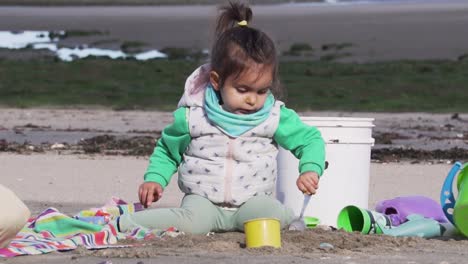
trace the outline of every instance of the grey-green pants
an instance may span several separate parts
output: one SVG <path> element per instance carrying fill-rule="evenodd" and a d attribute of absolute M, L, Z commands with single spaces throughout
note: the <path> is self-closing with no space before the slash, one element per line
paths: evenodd
<path fill-rule="evenodd" d="M 217 206 L 207 199 L 201 196 L 192 194 L 184 197 L 182 201 L 181 208 L 160 208 L 147 210 L 121 216 L 118 222 L 120 231 L 123 232 L 129 231 L 137 227 L 143 227 L 151 229 L 165 229 L 171 227 L 175 227 L 184 232 L 195 234 L 205 234 L 209 232 L 240 231 L 244 230 L 243 225 L 245 221 L 253 219 L 266 217 L 280 219 L 282 229 L 289 225 L 294 217 L 292 210 L 286 207 L 274 198 L 267 196 L 257 196 L 250 199 L 241 206 L 235 211 L 227 210 Z"/>

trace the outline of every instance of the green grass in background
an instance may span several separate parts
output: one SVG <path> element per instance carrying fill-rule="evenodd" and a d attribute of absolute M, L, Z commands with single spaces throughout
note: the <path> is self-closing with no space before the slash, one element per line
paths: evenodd
<path fill-rule="evenodd" d="M 0 104 L 15 107 L 32 107 L 47 106 L 72 107 L 88 105 L 110 107 L 116 109 L 157 109 L 166 110 L 173 109 L 176 100 L 181 94 L 183 81 L 195 66 L 194 63 L 181 61 L 176 63 L 166 60 L 143 62 L 118 60 L 114 61 L 105 59 L 88 59 L 71 63 L 57 62 L 48 60 L 10 61 L 6 60 L 0 61 Z"/>
<path fill-rule="evenodd" d="M 468 112 L 468 61 L 407 61 L 361 64 L 283 61 L 280 67 L 280 75 L 283 86 L 287 88 L 287 106 L 299 110 L 386 111 L 390 112 L 413 111 L 440 112 Z M 183 90 L 185 78 L 200 64 L 194 61 L 178 60 L 156 60 L 144 62 L 129 60 L 88 59 L 69 63 L 46 59 L 33 60 L 0 60 L 0 105 L 10 107 L 102 107 L 120 109 L 174 110 Z"/>
<path fill-rule="evenodd" d="M 322 110 L 377 111 L 388 111 L 392 112 L 409 111 L 448 112 L 455 111 L 468 112 L 468 70 L 468 63 L 460 61 L 399 61 L 395 62 L 389 62 L 362 64 L 348 64 L 317 62 L 313 63 L 307 63 L 295 62 L 283 64 L 281 72 L 282 81 L 288 89 L 288 100 L 290 106 L 301 109 Z"/>

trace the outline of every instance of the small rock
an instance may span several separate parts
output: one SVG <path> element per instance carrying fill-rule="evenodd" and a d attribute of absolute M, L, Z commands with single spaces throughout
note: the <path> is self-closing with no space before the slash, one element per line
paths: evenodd
<path fill-rule="evenodd" d="M 8 144 L 5 139 L 0 139 L 0 151 L 6 151 L 8 147 Z"/>
<path fill-rule="evenodd" d="M 334 246 L 332 244 L 328 243 L 320 243 L 319 248 L 327 251 L 334 249 Z"/>
<path fill-rule="evenodd" d="M 447 129 L 448 131 L 452 131 L 454 129 L 454 125 L 450 124 L 445 124 L 443 127 Z"/>
<path fill-rule="evenodd" d="M 65 147 L 65 145 L 63 144 L 56 143 L 54 144 L 49 148 L 54 149 L 64 149 Z"/>
<path fill-rule="evenodd" d="M 330 226 L 326 225 L 318 225 L 314 228 L 323 230 L 327 231 L 331 231 L 335 230 Z"/>

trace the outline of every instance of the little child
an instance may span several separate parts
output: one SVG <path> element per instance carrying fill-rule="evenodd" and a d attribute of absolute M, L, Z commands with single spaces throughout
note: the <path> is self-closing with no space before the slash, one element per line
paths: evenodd
<path fill-rule="evenodd" d="M 283 228 L 290 224 L 294 217 L 292 210 L 284 206 L 273 197 L 276 183 L 278 145 L 289 150 L 300 160 L 297 187 L 306 194 L 315 194 L 320 176 L 324 169 L 324 142 L 318 130 L 303 123 L 294 111 L 285 107 L 284 103 L 276 99 L 281 93 L 278 77 L 278 66 L 277 51 L 273 42 L 265 33 L 249 26 L 253 11 L 247 6 L 238 2 L 222 8 L 216 28 L 216 39 L 211 54 L 211 63 L 202 66 L 189 76 L 186 82 L 185 91 L 174 114 L 174 122 L 164 129 L 150 160 L 149 166 L 139 190 L 140 201 L 146 207 L 159 200 L 175 171 L 179 171 L 179 187 L 185 194 L 180 208 L 158 208 L 121 216 L 116 222 L 120 231 L 129 231 L 136 227 L 164 229 L 173 226 L 184 232 L 198 234 L 204 234 L 210 232 L 243 231 L 243 223 L 250 219 L 266 217 L 279 219 Z"/>

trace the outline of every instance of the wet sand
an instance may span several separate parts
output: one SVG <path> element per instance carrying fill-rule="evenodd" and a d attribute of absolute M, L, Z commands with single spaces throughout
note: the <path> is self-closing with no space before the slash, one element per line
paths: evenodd
<path fill-rule="evenodd" d="M 354 45 L 345 51 L 353 55 L 345 60 L 351 61 L 373 61 L 407 59 L 455 59 L 468 51 L 468 2 L 464 1 L 395 4 L 335 5 L 322 6 L 306 4 L 290 5 L 254 6 L 254 25 L 269 33 L 278 44 L 280 50 L 285 51 L 294 43 L 307 42 L 315 49 L 317 57 L 326 53 L 321 50 L 322 45 L 333 43 L 350 43 Z M 176 7 L 54 7 L 50 8 L 32 7 L 0 7 L 0 30 L 97 30 L 110 33 L 108 35 L 74 38 L 68 40 L 69 44 L 78 43 L 90 43 L 98 40 L 139 41 L 149 44 L 145 48 L 179 47 L 209 49 L 216 10 L 214 6 L 188 6 Z M 115 48 L 115 43 L 107 45 Z"/>
<path fill-rule="evenodd" d="M 8 148 L 17 153 L 27 152 L 28 144 L 38 148 L 34 152 L 47 152 L 55 143 L 67 145 L 60 149 L 62 153 L 95 153 L 106 154 L 105 151 L 118 150 L 120 139 L 120 145 L 124 145 L 121 154 L 138 155 L 149 155 L 152 151 L 152 147 L 140 148 L 141 144 L 147 142 L 151 144 L 152 140 L 159 137 L 162 130 L 166 124 L 172 120 L 171 112 L 133 111 L 113 111 L 93 109 L 82 110 L 72 109 L 7 109 L 0 110 L 0 150 Z M 361 117 L 374 118 L 372 134 L 375 139 L 374 150 L 379 150 L 374 159 L 382 161 L 395 161 L 402 158 L 409 158 L 414 160 L 447 159 L 453 159 L 451 152 L 454 148 L 468 149 L 468 115 L 461 113 L 431 114 L 427 113 L 401 113 L 397 114 L 383 113 L 316 112 L 301 112 L 299 115 L 313 117 Z M 388 150 L 401 150 L 395 158 L 390 160 L 382 152 Z M 86 147 L 95 144 L 98 140 L 104 151 L 86 151 Z M 413 149 L 421 153 L 408 153 L 407 149 Z M 133 147 L 128 145 L 128 140 L 134 143 Z M 430 151 L 442 151 L 441 155 Z M 113 146 L 107 148 L 106 143 Z"/>

